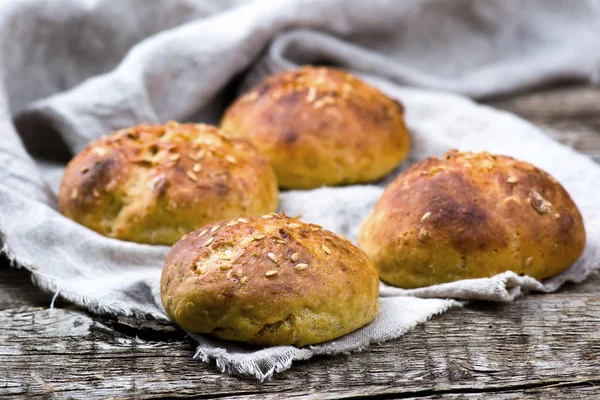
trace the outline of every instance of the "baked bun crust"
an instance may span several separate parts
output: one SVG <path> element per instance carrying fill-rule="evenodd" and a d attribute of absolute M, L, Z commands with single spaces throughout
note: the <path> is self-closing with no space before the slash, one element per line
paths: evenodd
<path fill-rule="evenodd" d="M 94 141 L 69 163 L 62 180 L 59 198 L 61 212 L 69 218 L 105 236 L 142 243 L 171 245 L 185 234 L 214 220 L 250 215 L 259 215 L 276 210 L 278 203 L 278 193 L 275 175 L 265 158 L 246 139 L 228 139 L 215 127 L 202 124 L 180 124 L 172 122 L 165 125 L 142 125 L 118 131 Z"/>
<path fill-rule="evenodd" d="M 215 222 L 193 232 L 176 243 L 166 258 L 162 273 L 161 292 L 163 306 L 172 320 L 189 331 L 210 334 L 220 338 L 265 346 L 280 345 L 300 346 L 322 342 L 342 336 L 367 324 L 375 318 L 378 305 L 379 278 L 375 267 L 365 254 L 347 240 L 318 226 L 280 215 L 269 214 L 258 218 L 244 218 Z"/>
<path fill-rule="evenodd" d="M 486 153 L 475 153 L 450 151 L 441 159 L 429 158 L 414 165 L 396 179 L 385 191 L 373 211 L 362 223 L 359 234 L 359 245 L 375 263 L 383 281 L 404 288 L 414 288 L 464 279 L 489 277 L 509 270 L 541 279 L 557 274 L 572 265 L 582 254 L 586 242 L 583 220 L 577 207 L 563 187 L 547 173 L 527 163 L 505 156 L 497 156 Z"/>
<path fill-rule="evenodd" d="M 407 156 L 410 146 L 410 136 L 405 125 L 402 105 L 347 72 L 332 68 L 307 66 L 299 69 L 270 76 L 232 104 L 224 115 L 221 125 L 223 129 L 235 135 L 249 138 L 265 155 L 275 170 L 281 187 L 301 189 L 368 182 L 382 178 L 402 162 Z"/>

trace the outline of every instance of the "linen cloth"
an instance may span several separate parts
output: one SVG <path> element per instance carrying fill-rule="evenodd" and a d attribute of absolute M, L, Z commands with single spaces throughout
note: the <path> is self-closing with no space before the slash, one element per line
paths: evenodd
<path fill-rule="evenodd" d="M 113 130 L 141 123 L 163 123 L 167 120 L 217 122 L 224 106 L 239 92 L 267 74 L 307 63 L 338 64 L 356 73 L 405 105 L 407 122 L 415 143 L 408 161 L 383 181 L 369 185 L 282 192 L 280 209 L 355 240 L 358 226 L 374 205 L 386 184 L 410 163 L 456 148 L 462 150 L 487 150 L 520 158 L 548 171 L 565 186 L 583 213 L 588 239 L 583 257 L 566 272 L 542 282 L 510 272 L 486 279 L 467 280 L 409 291 L 381 285 L 380 310 L 374 323 L 341 338 L 322 344 L 299 349 L 291 346 L 258 349 L 192 334 L 198 345 L 196 357 L 206 361 L 214 360 L 221 370 L 263 380 L 290 367 L 292 362 L 321 354 L 345 353 L 364 349 L 370 344 L 396 338 L 430 317 L 462 304 L 459 300 L 474 299 L 509 301 L 527 290 L 554 291 L 566 281 L 583 281 L 600 263 L 600 165 L 553 140 L 531 124 L 512 115 L 476 104 L 465 96 L 476 98 L 515 91 L 561 79 L 598 83 L 600 74 L 600 4 L 593 0 L 527 0 L 523 1 L 435 0 L 375 1 L 341 0 L 229 1 L 189 0 L 152 1 L 54 0 L 0 1 L 0 235 L 3 250 L 18 267 L 27 268 L 40 288 L 54 293 L 95 313 L 166 319 L 159 297 L 159 276 L 168 247 L 143 245 L 105 238 L 61 216 L 57 209 L 57 190 L 66 161 L 90 141 Z"/>

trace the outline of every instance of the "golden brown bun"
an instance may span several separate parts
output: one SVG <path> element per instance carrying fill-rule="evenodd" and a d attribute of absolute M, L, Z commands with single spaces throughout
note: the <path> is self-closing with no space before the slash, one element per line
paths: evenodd
<path fill-rule="evenodd" d="M 106 236 L 143 243 L 171 245 L 184 234 L 215 220 L 248 215 L 259 215 L 276 210 L 278 202 L 278 193 L 275 175 L 265 158 L 246 139 L 226 139 L 216 127 L 200 124 L 180 124 L 171 122 L 165 125 L 152 126 L 144 125 L 118 131 L 93 142 L 70 162 L 63 177 L 59 197 L 61 212 L 66 216 Z"/>
<path fill-rule="evenodd" d="M 224 115 L 221 127 L 232 134 L 249 138 L 265 155 L 275 170 L 281 187 L 306 189 L 327 185 L 339 185 L 374 181 L 386 175 L 405 159 L 410 147 L 410 137 L 405 125 L 402 105 L 346 72 L 331 68 L 304 67 L 298 70 L 285 72 L 269 77 L 231 105 Z"/>
<path fill-rule="evenodd" d="M 162 272 L 161 293 L 163 305 L 171 319 L 189 331 L 210 334 L 220 338 L 260 345 L 293 345 L 300 346 L 322 342 L 339 337 L 355 330 L 372 321 L 377 312 L 379 280 L 375 267 L 364 253 L 348 241 L 318 226 L 280 215 L 269 214 L 261 218 L 245 218 L 221 221 L 208 225 L 177 242 L 167 256 Z"/>
<path fill-rule="evenodd" d="M 488 153 L 462 153 L 452 150 L 442 158 L 430 158 L 414 165 L 396 179 L 385 191 L 373 211 L 364 221 L 359 231 L 359 245 L 375 263 L 383 281 L 404 288 L 414 288 L 464 279 L 488 277 L 509 270 L 541 279 L 557 274 L 572 265 L 581 256 L 585 243 L 585 233 L 582 218 L 575 204 L 561 185 L 547 173 L 527 163 L 504 156 L 495 156 Z"/>

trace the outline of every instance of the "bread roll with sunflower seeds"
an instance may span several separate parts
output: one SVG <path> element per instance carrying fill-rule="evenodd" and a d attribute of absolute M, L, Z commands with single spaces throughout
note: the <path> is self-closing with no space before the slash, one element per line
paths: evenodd
<path fill-rule="evenodd" d="M 307 66 L 294 71 L 289 71 L 268 77 L 231 105 L 224 115 L 221 126 L 234 135 L 248 138 L 264 153 L 276 172 L 280 186 L 286 188 L 308 189 L 326 185 L 330 186 L 370 182 L 382 178 L 400 164 L 406 157 L 410 148 L 410 136 L 405 126 L 403 106 L 368 84 L 341 70 L 333 68 Z"/>
<path fill-rule="evenodd" d="M 555 275 L 572 265 L 582 255 L 586 239 L 583 221 L 578 208 L 563 187 L 547 173 L 529 164 L 510 157 L 490 154 L 451 151 L 441 158 L 432 157 L 413 165 L 387 188 L 377 203 L 374 210 L 362 223 L 359 234 L 359 245 L 378 267 L 382 281 L 404 288 L 415 288 L 464 279 L 489 277 L 507 271 L 542 279 Z"/>
<path fill-rule="evenodd" d="M 75 221 L 105 236 L 142 243 L 171 245 L 185 234 L 214 220 L 250 215 L 259 215 L 277 210 L 278 192 L 275 175 L 263 155 L 245 139 L 228 139 L 215 127 L 202 124 L 182 124 L 171 122 L 165 125 L 142 125 L 118 131 L 92 142 L 69 163 L 62 180 L 59 197 L 61 213 Z"/>
<path fill-rule="evenodd" d="M 193 232 L 175 244 L 166 259 L 162 272 L 161 291 L 163 306 L 172 320 L 189 331 L 209 334 L 224 339 L 240 341 L 262 346 L 289 345 L 302 346 L 331 340 L 353 331 L 372 321 L 377 313 L 379 281 L 376 269 L 364 253 L 347 240 L 318 226 L 281 215 L 268 214 L 258 218 L 241 218 L 215 222 Z"/>

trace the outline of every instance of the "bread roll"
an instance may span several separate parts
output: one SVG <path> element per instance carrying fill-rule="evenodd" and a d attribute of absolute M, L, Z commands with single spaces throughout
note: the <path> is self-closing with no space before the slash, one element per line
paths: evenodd
<path fill-rule="evenodd" d="M 375 263 L 384 282 L 404 288 L 414 288 L 464 279 L 489 277 L 509 270 L 541 279 L 557 274 L 572 265 L 582 254 L 585 244 L 585 232 L 582 218 L 575 204 L 561 185 L 547 173 L 527 163 L 508 157 L 489 154 L 451 151 L 441 159 L 432 157 L 414 165 L 396 179 L 385 191 L 373 211 L 362 223 L 359 234 L 359 245 Z"/>
<path fill-rule="evenodd" d="M 348 73 L 334 68 L 304 67 L 298 70 L 285 72 L 269 77 L 231 105 L 224 115 L 221 126 L 232 134 L 249 138 L 266 156 L 275 170 L 281 187 L 301 189 L 368 182 L 382 178 L 402 162 L 407 156 L 410 146 L 410 137 L 405 125 L 402 105 Z"/>
<path fill-rule="evenodd" d="M 215 222 L 193 232 L 176 243 L 168 255 L 162 272 L 161 291 L 163 306 L 172 320 L 189 331 L 210 334 L 220 338 L 265 346 L 280 345 L 304 346 L 333 339 L 353 331 L 372 321 L 377 312 L 379 280 L 376 269 L 364 253 L 348 241 L 318 226 L 280 215 L 269 214 L 262 217 L 233 219 Z"/>
<path fill-rule="evenodd" d="M 61 212 L 66 216 L 106 236 L 142 243 L 171 245 L 184 234 L 215 220 L 248 215 L 258 215 L 274 211 L 278 204 L 278 193 L 275 175 L 264 157 L 245 139 L 228 139 L 216 128 L 208 125 L 182 124 L 171 122 L 166 125 L 142 125 L 118 131 L 93 142 L 70 162 L 62 180 L 59 198 Z"/>

